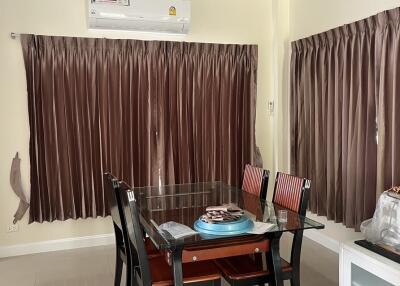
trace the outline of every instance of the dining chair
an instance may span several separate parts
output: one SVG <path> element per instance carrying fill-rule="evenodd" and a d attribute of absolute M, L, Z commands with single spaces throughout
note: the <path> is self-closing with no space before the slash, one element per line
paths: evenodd
<path fill-rule="evenodd" d="M 132 285 L 140 285 L 147 286 L 152 285 L 163 286 L 174 285 L 174 280 L 172 268 L 168 264 L 165 257 L 159 256 L 149 257 L 144 245 L 140 223 L 138 210 L 134 193 L 126 183 L 120 182 L 119 197 L 122 206 L 124 223 L 128 226 L 126 235 L 128 241 L 127 245 L 130 250 L 131 260 L 136 257 L 138 262 L 137 267 L 129 268 L 128 271 L 131 271 Z M 185 285 L 194 285 L 217 286 L 221 285 L 221 274 L 218 268 L 213 261 L 202 261 L 198 262 L 183 263 L 182 267 L 183 271 L 183 280 Z"/>
<path fill-rule="evenodd" d="M 256 196 L 263 200 L 266 200 L 267 191 L 268 187 L 269 179 L 269 170 L 266 170 L 246 163 L 243 178 L 242 186 L 242 190 L 248 193 Z M 262 211 L 260 207 L 260 201 L 254 200 L 253 196 L 243 196 L 244 204 L 245 208 L 255 210 L 256 212 L 255 214 L 258 219 L 261 214 L 262 217 Z M 263 253 L 254 253 L 254 259 L 258 261 L 262 261 Z"/>
<path fill-rule="evenodd" d="M 274 275 L 272 265 L 263 265 L 263 262 L 251 255 L 246 255 L 215 260 L 225 279 L 231 285 L 263 285 L 271 281 Z M 288 209 L 303 216 L 305 216 L 309 198 L 310 186 L 310 180 L 297 177 L 287 174 L 278 172 L 276 178 L 273 197 L 273 203 L 279 208 Z M 281 267 L 284 280 L 290 280 L 291 286 L 300 286 L 300 258 L 303 235 L 303 230 L 293 232 L 293 238 L 291 252 L 290 263 L 281 257 Z"/>
<path fill-rule="evenodd" d="M 115 275 L 114 280 L 114 285 L 119 286 L 121 282 L 123 264 L 125 264 L 127 268 L 132 267 L 131 262 L 129 258 L 127 258 L 127 251 L 123 233 L 123 230 L 126 226 L 122 223 L 121 216 L 121 208 L 120 203 L 118 203 L 116 191 L 118 186 L 118 180 L 112 175 L 108 173 L 104 173 L 103 176 L 104 191 L 109 207 L 112 218 L 114 231 L 115 235 L 116 253 Z M 161 256 L 161 255 L 153 244 L 150 239 L 145 239 L 144 244 L 150 256 Z M 130 285 L 130 277 L 126 277 L 126 281 L 127 285 Z"/>
<path fill-rule="evenodd" d="M 243 179 L 242 186 L 242 190 L 247 192 L 258 196 L 265 201 L 268 187 L 269 175 L 269 171 L 258 167 L 253 166 L 249 164 L 246 164 Z"/>

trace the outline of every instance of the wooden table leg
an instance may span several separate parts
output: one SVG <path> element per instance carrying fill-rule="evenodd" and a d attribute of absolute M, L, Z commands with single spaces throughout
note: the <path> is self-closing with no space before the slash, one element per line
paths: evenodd
<path fill-rule="evenodd" d="M 279 248 L 279 244 L 282 233 L 273 233 L 271 237 L 270 238 L 270 251 L 267 255 L 267 261 L 268 265 L 272 265 L 274 272 L 274 277 L 271 282 L 272 282 L 271 285 L 276 286 L 283 286 L 283 275 L 281 265 L 281 261 Z"/>
<path fill-rule="evenodd" d="M 182 286 L 183 284 L 183 279 L 182 260 L 182 250 L 184 250 L 180 247 L 178 247 L 172 251 L 172 265 L 174 281 L 174 285 L 177 286 Z"/>

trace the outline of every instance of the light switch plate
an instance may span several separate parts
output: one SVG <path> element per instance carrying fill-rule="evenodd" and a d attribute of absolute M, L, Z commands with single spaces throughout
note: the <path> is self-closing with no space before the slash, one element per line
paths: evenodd
<path fill-rule="evenodd" d="M 274 102 L 273 100 L 269 100 L 268 103 L 268 109 L 267 107 L 269 115 L 273 115 L 274 113 Z"/>

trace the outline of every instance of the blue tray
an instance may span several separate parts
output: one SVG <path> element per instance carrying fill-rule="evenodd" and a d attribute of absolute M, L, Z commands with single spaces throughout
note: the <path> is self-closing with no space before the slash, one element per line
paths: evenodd
<path fill-rule="evenodd" d="M 246 216 L 242 216 L 239 220 L 232 222 L 211 223 L 207 223 L 199 219 L 195 221 L 194 225 L 194 229 L 199 232 L 202 233 L 216 235 L 235 235 L 245 233 L 249 231 L 253 228 L 253 221 Z"/>

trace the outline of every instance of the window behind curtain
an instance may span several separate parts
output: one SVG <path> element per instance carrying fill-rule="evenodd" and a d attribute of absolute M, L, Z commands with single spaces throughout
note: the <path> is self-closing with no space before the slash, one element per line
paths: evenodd
<path fill-rule="evenodd" d="M 399 51 L 400 37 L 399 33 L 400 19 L 400 9 L 396 8 L 354 23 L 297 41 L 292 43 L 291 70 L 291 157 L 292 173 L 312 179 L 312 190 L 310 200 L 311 211 L 359 230 L 360 222 L 373 216 L 377 196 L 386 189 L 400 182 L 400 153 L 397 148 L 400 136 L 400 120 L 394 120 L 396 112 L 400 112 L 398 85 L 398 68 L 400 64 Z M 378 117 L 378 141 L 376 136 L 377 126 Z"/>
<path fill-rule="evenodd" d="M 108 208 L 103 191 L 102 172 L 109 171 L 135 186 L 158 185 L 161 171 L 161 182 L 187 182 L 219 179 L 236 185 L 239 181 L 244 164 L 254 162 L 255 138 L 254 133 L 256 82 L 257 50 L 255 46 L 249 46 L 125 40 L 95 39 L 23 35 L 21 39 L 26 70 L 30 127 L 31 193 L 30 221 L 38 222 L 104 216 L 108 214 Z"/>

